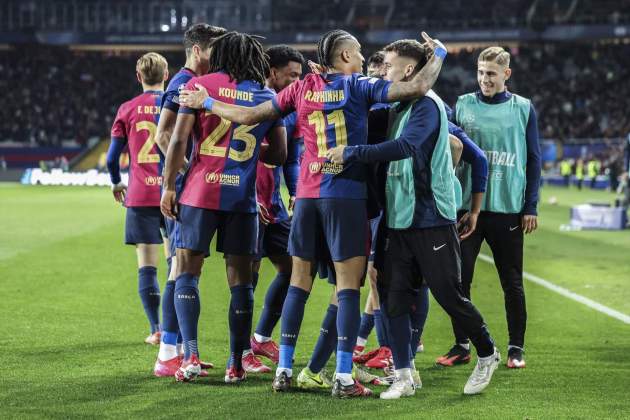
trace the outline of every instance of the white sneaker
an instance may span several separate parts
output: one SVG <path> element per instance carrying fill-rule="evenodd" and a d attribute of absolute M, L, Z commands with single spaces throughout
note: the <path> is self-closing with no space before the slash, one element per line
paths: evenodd
<path fill-rule="evenodd" d="M 414 369 L 412 369 L 411 374 L 413 382 L 413 384 L 415 389 L 418 390 L 422 388 L 422 383 L 420 375 L 418 370 Z"/>
<path fill-rule="evenodd" d="M 406 397 L 415 395 L 415 389 L 413 381 L 410 379 L 405 379 L 397 378 L 395 382 L 385 391 L 380 394 L 380 399 L 390 400 L 393 399 L 399 399 L 402 397 Z"/>
<path fill-rule="evenodd" d="M 493 374 L 501 360 L 500 354 L 496 348 L 495 349 L 494 354 L 488 358 L 478 359 L 477 363 L 464 388 L 464 394 L 471 395 L 481 393 L 489 384 Z"/>

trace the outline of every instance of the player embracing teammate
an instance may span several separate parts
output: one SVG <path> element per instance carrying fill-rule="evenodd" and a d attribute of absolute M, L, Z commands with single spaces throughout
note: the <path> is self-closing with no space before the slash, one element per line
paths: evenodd
<path fill-rule="evenodd" d="M 324 244 L 329 249 L 336 271 L 338 308 L 337 321 L 338 340 L 336 373 L 332 394 L 338 397 L 357 397 L 368 396 L 372 393 L 352 378 L 352 352 L 356 341 L 360 319 L 359 290 L 366 267 L 367 219 L 366 204 L 365 165 L 361 163 L 346 165 L 332 164 L 326 157 L 328 149 L 337 145 L 365 145 L 367 140 L 367 115 L 372 104 L 419 98 L 428 92 L 436 79 L 445 54 L 444 46 L 427 38 L 430 46 L 444 52 L 433 56 L 424 68 L 409 81 L 393 83 L 360 75 L 364 61 L 357 39 L 343 30 L 335 30 L 323 35 L 318 44 L 318 58 L 325 71 L 321 74 L 310 74 L 286 88 L 273 100 L 254 107 L 241 107 L 219 102 L 221 98 L 211 92 L 208 98 L 203 91 L 191 92 L 181 98 L 187 106 L 204 108 L 219 116 L 241 124 L 255 124 L 297 111 L 296 128 L 304 136 L 305 152 L 302 161 L 293 221 L 289 242 L 289 251 L 293 258 L 293 268 L 290 285 L 282 312 L 280 359 L 273 385 L 275 391 L 287 391 L 291 386 L 293 356 L 307 300 L 313 283 L 315 265 Z"/>

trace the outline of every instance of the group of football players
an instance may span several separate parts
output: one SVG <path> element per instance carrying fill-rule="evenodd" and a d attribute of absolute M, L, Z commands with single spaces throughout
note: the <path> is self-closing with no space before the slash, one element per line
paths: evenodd
<path fill-rule="evenodd" d="M 108 161 L 114 197 L 126 206 L 125 242 L 137 246 L 139 294 L 152 329 L 145 342 L 160 346 L 153 374 L 190 382 L 214 366 L 200 359 L 198 342 L 199 280 L 216 231 L 216 251 L 223 253 L 231 296 L 228 310 L 230 355 L 224 377 L 225 383 L 241 383 L 249 373 L 271 372 L 261 356 L 277 365 L 271 389 L 280 393 L 292 388 L 294 354 L 306 305 L 316 277 L 327 278 L 333 290 L 309 364 L 297 375 L 297 387 L 331 389 L 333 397 L 371 397 L 367 383 L 390 386 L 379 395 L 383 400 L 411 396 L 423 385 L 413 360 L 423 346 L 421 338 L 429 307 L 429 292 L 452 319 L 456 338 L 454 347 L 436 362 L 446 367 L 471 361 L 469 340 L 477 349 L 478 361 L 465 386 L 464 394 L 477 394 L 488 386 L 501 357 L 481 315 L 469 299 L 474 265 L 484 238 L 491 248 L 503 287 L 509 332 L 508 368 L 524 368 L 525 300 L 522 282 L 523 235 L 536 229 L 540 155 L 535 111 L 529 100 L 507 91 L 510 54 L 499 47 L 490 47 L 479 55 L 477 74 L 481 90 L 460 97 L 452 110 L 432 90 L 447 53 L 443 44 L 423 33 L 423 40 L 396 40 L 368 60 L 367 76 L 363 75 L 364 58 L 358 40 L 345 30 L 324 33 L 317 45 L 317 63 L 308 62 L 311 72 L 302 77 L 304 57 L 286 44 L 264 49 L 258 37 L 205 24 L 195 24 L 183 35 L 187 62 L 164 89 L 169 67 L 162 55 L 151 52 L 138 59 L 136 71 L 143 93 L 120 106 L 112 130 Z M 263 307 L 252 335 L 254 293 L 263 257 L 267 257 L 277 272 L 265 294 Z M 157 268 L 162 242 L 168 259 L 168 280 L 160 296 Z M 129 186 L 121 181 L 118 158 L 126 146 L 130 155 Z M 367 277 L 370 289 L 363 316 L 360 311 L 360 290 Z M 380 348 L 366 352 L 367 336 L 374 327 Z M 328 377 L 324 368 L 333 352 L 337 355 L 335 373 Z M 281 173 L 290 197 L 286 207 L 282 198 Z M 280 346 L 271 337 L 280 320 Z M 383 370 L 376 376 L 366 369 Z"/>

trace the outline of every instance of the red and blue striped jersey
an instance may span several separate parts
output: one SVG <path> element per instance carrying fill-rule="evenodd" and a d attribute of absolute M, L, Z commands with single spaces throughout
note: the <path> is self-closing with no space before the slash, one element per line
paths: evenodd
<path fill-rule="evenodd" d="M 111 138 L 126 140 L 128 146 L 130 158 L 128 188 L 125 200 L 125 207 L 160 206 L 160 190 L 162 182 L 161 171 L 161 156 L 155 141 L 155 137 L 159 115 L 162 91 L 147 91 L 120 105 L 111 130 Z"/>
<path fill-rule="evenodd" d="M 196 75 L 193 71 L 185 67 L 183 67 L 175 74 L 169 83 L 162 97 L 161 106 L 174 112 L 177 113 L 179 109 L 179 91 L 183 89 L 191 78 L 195 77 Z"/>
<path fill-rule="evenodd" d="M 260 161 L 258 162 L 256 183 L 257 201 L 268 210 L 271 219 L 271 223 L 278 223 L 288 219 L 289 215 L 281 197 L 281 172 L 283 173 L 286 185 L 290 196 L 295 196 L 299 173 L 299 158 L 301 142 L 296 136 L 295 125 L 296 113 L 292 113 L 283 119 L 287 134 L 287 158 L 285 164 L 281 166 L 269 165 Z"/>
<path fill-rule="evenodd" d="M 326 160 L 326 150 L 339 145 L 363 145 L 367 143 L 367 118 L 370 107 L 374 104 L 386 101 L 388 90 L 391 82 L 356 74 L 349 75 L 339 74 L 320 75 L 308 74 L 304 79 L 296 81 L 280 92 L 273 101 L 275 108 L 283 115 L 297 110 L 296 129 L 304 139 L 304 155 L 301 163 L 297 194 L 297 198 L 337 198 L 366 199 L 367 166 L 362 163 L 338 165 Z"/>
<path fill-rule="evenodd" d="M 178 112 L 196 115 L 192 135 L 194 143 L 191 165 L 188 171 L 180 202 L 186 205 L 205 209 L 250 213 L 256 213 L 256 170 L 261 142 L 273 126 L 283 125 L 282 120 L 262 122 L 251 127 L 234 123 L 202 110 L 194 110 L 181 106 Z M 259 83 L 249 80 L 238 83 L 223 72 L 219 72 L 193 78 L 187 84 L 186 89 L 195 89 L 195 84 L 200 84 L 206 88 L 210 96 L 222 102 L 251 107 L 272 99 L 276 94 L 268 88 L 261 87 Z"/>

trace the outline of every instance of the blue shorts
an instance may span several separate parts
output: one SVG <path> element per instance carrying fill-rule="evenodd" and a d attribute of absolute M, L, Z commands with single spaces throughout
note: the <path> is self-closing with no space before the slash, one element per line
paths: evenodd
<path fill-rule="evenodd" d="M 265 225 L 261 223 L 259 226 L 258 239 L 258 253 L 256 259 L 257 260 L 270 256 L 288 256 L 288 244 L 291 225 L 291 219 L 287 219 L 277 223 Z"/>
<path fill-rule="evenodd" d="M 166 236 L 169 240 L 169 251 L 170 257 L 175 257 L 176 253 L 176 230 L 177 232 L 179 222 L 176 220 L 174 220 L 167 218 L 164 219 L 165 224 L 165 228 Z"/>
<path fill-rule="evenodd" d="M 128 207 L 126 211 L 125 230 L 125 244 L 162 244 L 163 242 L 160 228 L 163 223 L 163 218 L 159 207 Z"/>
<path fill-rule="evenodd" d="M 216 250 L 227 255 L 257 255 L 258 218 L 256 213 L 239 213 L 193 207 L 181 204 L 179 208 L 179 221 L 175 230 L 176 240 L 176 247 L 205 253 L 206 257 L 210 255 L 210 244 L 216 231 L 218 231 Z"/>
<path fill-rule="evenodd" d="M 370 253 L 367 261 L 374 261 L 376 250 L 377 239 L 378 227 L 382 216 L 382 212 L 378 216 L 374 218 L 369 220 L 371 240 L 370 243 Z"/>
<path fill-rule="evenodd" d="M 366 201 L 359 199 L 318 199 L 302 198 L 296 200 L 289 240 L 289 251 L 290 255 L 313 261 L 319 260 L 327 246 L 332 261 L 341 261 L 354 257 L 368 255 L 368 230 Z"/>

